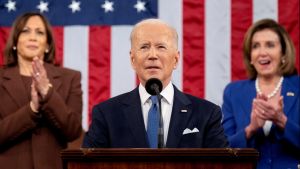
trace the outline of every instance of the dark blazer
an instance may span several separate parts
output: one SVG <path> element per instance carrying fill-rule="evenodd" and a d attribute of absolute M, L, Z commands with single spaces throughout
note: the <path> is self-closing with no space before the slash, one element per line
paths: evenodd
<path fill-rule="evenodd" d="M 18 67 L 0 69 L 0 168 L 7 169 L 61 169 L 62 167 L 60 152 L 63 148 L 66 148 L 67 142 L 76 139 L 81 133 L 82 92 L 80 81 L 81 77 L 79 72 L 63 68 L 55 67 L 45 63 L 48 77 L 53 86 L 49 91 L 40 110 L 40 115 L 35 114 L 31 109 L 29 103 L 30 97 L 30 89 L 26 89 L 19 73 Z"/>
<path fill-rule="evenodd" d="M 113 98 L 98 105 L 94 106 L 92 116 L 92 123 L 84 138 L 82 147 L 100 147 L 123 148 L 149 148 L 143 117 L 138 87 L 132 91 Z M 174 100 L 168 135 L 166 145 L 166 147 L 171 148 L 186 147 L 184 148 L 215 147 L 227 147 L 228 143 L 221 125 L 221 112 L 219 107 L 207 101 L 183 93 L 174 87 Z M 183 135 L 183 131 L 187 128 L 192 129 L 197 128 L 199 132 L 187 134 Z M 186 112 L 181 110 L 187 110 Z"/>
<path fill-rule="evenodd" d="M 292 76 L 288 77 L 285 77 L 282 85 L 281 94 L 284 98 L 284 112 L 288 119 L 284 131 L 282 131 L 273 124 L 271 128 L 269 136 L 266 138 L 261 128 L 250 140 L 246 140 L 245 132 L 245 128 L 250 122 L 250 118 L 252 107 L 252 100 L 256 97 L 255 80 L 246 80 L 234 82 L 230 84 L 225 88 L 224 95 L 224 102 L 222 108 L 224 115 L 223 125 L 231 146 L 241 148 L 249 147 L 256 148 L 260 153 L 260 157 L 258 163 L 258 168 L 263 169 L 271 168 L 276 169 L 297 168 L 297 166 L 300 162 L 300 102 L 299 89 L 300 87 L 299 76 Z"/>

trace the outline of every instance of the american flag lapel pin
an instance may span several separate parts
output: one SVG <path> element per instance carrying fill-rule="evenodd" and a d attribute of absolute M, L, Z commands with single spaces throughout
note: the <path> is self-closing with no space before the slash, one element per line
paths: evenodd
<path fill-rule="evenodd" d="M 287 94 L 285 95 L 290 96 L 294 96 L 294 93 L 292 92 L 287 92 Z"/>

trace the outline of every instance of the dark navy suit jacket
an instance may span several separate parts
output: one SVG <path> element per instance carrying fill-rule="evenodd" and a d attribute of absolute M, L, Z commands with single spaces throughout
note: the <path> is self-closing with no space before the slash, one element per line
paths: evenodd
<path fill-rule="evenodd" d="M 245 128 L 250 122 L 250 116 L 252 108 L 252 100 L 256 97 L 255 80 L 246 80 L 234 82 L 227 86 L 224 93 L 224 102 L 222 108 L 224 115 L 223 125 L 231 147 L 237 147 L 241 148 L 250 147 L 256 148 L 260 153 L 260 158 L 258 162 L 258 169 L 270 169 L 268 168 L 276 169 L 296 169 L 298 164 L 300 163 L 300 102 L 299 89 L 300 87 L 299 76 L 295 76 L 285 77 L 282 85 L 281 94 L 284 98 L 284 112 L 288 119 L 284 131 L 282 131 L 273 124 L 268 137 L 265 136 L 261 128 L 250 140 L 246 140 L 245 132 Z"/>
<path fill-rule="evenodd" d="M 110 99 L 93 107 L 92 122 L 88 132 L 85 135 L 82 147 L 99 148 L 103 147 L 116 148 L 149 148 L 143 117 L 138 87 L 132 91 Z M 219 148 L 228 146 L 228 142 L 225 136 L 221 123 L 222 114 L 220 108 L 214 104 L 204 100 L 183 93 L 174 87 L 174 101 L 167 140 L 166 147 L 171 148 L 177 148 L 182 147 L 189 148 L 212 147 Z M 183 131 L 187 128 L 192 129 L 197 128 L 199 132 L 187 134 L 183 135 Z M 186 112 L 180 110 L 187 110 Z"/>

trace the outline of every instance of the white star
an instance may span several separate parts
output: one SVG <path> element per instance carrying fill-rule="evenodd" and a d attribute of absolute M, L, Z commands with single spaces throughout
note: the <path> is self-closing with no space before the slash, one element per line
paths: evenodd
<path fill-rule="evenodd" d="M 104 8 L 105 12 L 105 13 L 111 11 L 112 13 L 114 9 L 113 8 L 113 4 L 115 3 L 105 0 L 105 3 L 101 5 L 103 6 L 100 7 Z"/>
<path fill-rule="evenodd" d="M 76 0 L 72 0 L 72 2 L 69 6 L 69 8 L 73 9 L 72 10 L 72 13 L 75 13 L 76 11 L 80 11 L 80 3 L 82 2 L 78 1 L 78 3 Z"/>
<path fill-rule="evenodd" d="M 40 3 L 37 7 L 40 11 L 40 13 L 47 12 L 48 12 L 48 2 L 40 1 Z"/>
<path fill-rule="evenodd" d="M 8 12 L 12 11 L 16 11 L 16 2 L 14 1 L 9 0 L 5 5 L 5 6 L 8 10 Z"/>
<path fill-rule="evenodd" d="M 135 3 L 134 8 L 138 9 L 137 10 L 137 12 L 146 11 L 146 7 L 145 9 L 146 2 L 140 1 L 138 0 L 136 4 Z"/>

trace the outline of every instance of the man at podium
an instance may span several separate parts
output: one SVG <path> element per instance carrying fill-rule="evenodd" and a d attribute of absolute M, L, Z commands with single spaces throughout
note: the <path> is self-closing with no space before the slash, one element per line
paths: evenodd
<path fill-rule="evenodd" d="M 131 38 L 130 62 L 137 75 L 140 82 L 139 86 L 132 91 L 115 97 L 94 106 L 92 114 L 92 122 L 89 129 L 84 138 L 82 147 L 87 148 L 161 148 L 165 147 L 170 148 L 223 148 L 228 146 L 228 142 L 225 136 L 221 123 L 221 119 L 222 115 L 220 107 L 208 101 L 183 93 L 174 86 L 171 81 L 172 72 L 176 67 L 180 57 L 178 49 L 178 36 L 176 31 L 173 27 L 158 19 L 147 19 L 136 24 L 131 33 L 130 40 Z"/>

